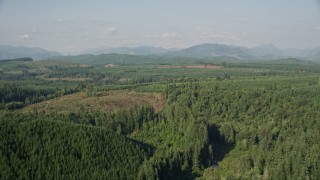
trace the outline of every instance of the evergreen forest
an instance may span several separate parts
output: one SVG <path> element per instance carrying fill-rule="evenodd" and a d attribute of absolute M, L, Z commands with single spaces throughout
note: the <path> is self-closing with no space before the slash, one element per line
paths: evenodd
<path fill-rule="evenodd" d="M 0 61 L 0 179 L 138 179 L 142 180 L 157 179 L 197 179 L 201 180 L 222 179 L 320 179 L 320 63 L 293 58 L 273 60 L 236 60 L 223 57 L 198 59 L 194 58 L 150 56 L 139 56 L 110 54 L 97 56 L 83 55 L 37 61 L 27 58 Z"/>

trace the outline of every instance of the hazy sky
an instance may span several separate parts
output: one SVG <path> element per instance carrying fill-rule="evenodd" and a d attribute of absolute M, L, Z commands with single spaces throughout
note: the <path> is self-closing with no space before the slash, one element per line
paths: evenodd
<path fill-rule="evenodd" d="M 318 0 L 26 0 L 0 0 L 0 44 L 20 46 L 34 46 L 66 53 L 80 52 L 89 48 L 150 45 L 168 48 L 182 48 L 201 43 L 219 43 L 250 46 L 272 43 L 281 48 L 297 47 L 296 48 L 316 47 L 320 46 L 320 4 Z"/>

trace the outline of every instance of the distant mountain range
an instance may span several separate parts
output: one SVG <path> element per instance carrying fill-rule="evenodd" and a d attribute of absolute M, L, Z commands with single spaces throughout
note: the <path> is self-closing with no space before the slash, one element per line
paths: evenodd
<path fill-rule="evenodd" d="M 90 49 L 84 52 L 84 54 L 91 54 L 95 55 L 104 54 L 111 54 L 113 53 L 118 54 L 137 55 L 152 55 L 163 54 L 177 50 L 175 49 L 167 49 L 159 47 L 147 46 L 141 46 L 139 47 L 127 47 L 109 48 L 100 48 Z"/>
<path fill-rule="evenodd" d="M 301 58 L 309 60 L 320 61 L 320 48 L 312 49 L 280 49 L 271 44 L 257 46 L 252 48 L 241 46 L 228 45 L 220 44 L 199 44 L 201 45 L 196 45 L 189 48 L 184 49 L 177 51 L 168 53 L 169 55 L 191 57 L 209 58 L 212 57 L 230 57 L 238 59 L 245 59 L 249 60 L 253 59 L 270 60 L 275 59 L 288 58 L 292 57 Z"/>
<path fill-rule="evenodd" d="M 32 58 L 35 60 L 41 60 L 46 59 L 50 57 L 57 56 L 61 56 L 62 54 L 58 52 L 45 50 L 45 49 L 34 47 L 25 47 L 21 46 L 19 47 L 3 45 L 0 45 L 0 60 L 5 59 L 13 59 L 27 57 Z"/>
<path fill-rule="evenodd" d="M 245 50 L 241 47 L 231 45 L 217 44 L 201 44 L 199 45 L 193 46 L 188 48 L 172 52 L 167 53 L 167 55 L 173 56 L 194 57 L 202 58 L 219 57 L 230 57 L 238 59 L 250 59 L 254 58 L 254 56 L 248 52 L 244 51 Z"/>
<path fill-rule="evenodd" d="M 104 48 L 106 49 L 92 49 L 85 52 L 87 54 L 92 54 L 96 55 L 103 54 L 109 54 L 113 53 L 117 54 L 140 55 L 159 55 L 172 56 L 185 57 L 200 58 L 223 57 L 227 57 L 237 59 L 245 59 L 249 60 L 254 59 L 264 59 L 268 60 L 294 57 L 301 58 L 309 60 L 313 60 L 320 61 L 320 48 L 312 49 L 280 49 L 275 46 L 271 44 L 265 44 L 251 48 L 243 46 L 228 45 L 222 44 L 214 44 L 206 43 L 193 46 L 188 48 L 182 49 L 168 49 L 148 46 L 134 47 Z"/>
<path fill-rule="evenodd" d="M 250 48 L 244 46 L 240 46 L 220 44 L 214 44 L 206 43 L 193 46 L 188 48 L 182 49 L 167 49 L 159 47 L 146 46 L 136 47 L 103 48 L 91 49 L 84 52 L 83 54 L 90 54 L 94 55 L 107 54 L 115 54 L 138 55 L 153 55 L 171 57 L 205 58 L 219 57 L 221 58 L 247 60 L 268 60 L 288 58 L 292 57 L 315 61 L 320 61 L 320 48 L 308 49 L 280 49 L 275 46 L 271 44 L 267 44 L 254 47 Z M 55 57 L 62 56 L 59 52 L 50 51 L 39 48 L 21 47 L 6 46 L 0 45 L 0 59 L 11 59 L 25 57 L 30 57 L 36 60 L 46 59 L 51 57 Z"/>

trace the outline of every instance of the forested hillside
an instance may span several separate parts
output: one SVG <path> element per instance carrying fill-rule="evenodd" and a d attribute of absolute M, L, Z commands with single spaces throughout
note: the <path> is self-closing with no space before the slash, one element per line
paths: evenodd
<path fill-rule="evenodd" d="M 320 87 L 316 79 L 297 80 L 285 78 L 283 79 L 268 79 L 261 82 L 253 80 L 237 81 L 226 83 L 201 83 L 174 85 L 169 85 L 167 93 L 167 107 L 164 111 L 164 118 L 158 123 L 151 123 L 149 128 L 133 135 L 138 139 L 160 147 L 158 154 L 152 157 L 146 164 L 153 167 L 154 171 L 144 171 L 144 177 L 160 177 L 164 179 L 174 179 L 180 177 L 179 172 L 185 174 L 189 172 L 195 176 L 199 175 L 206 168 L 203 178 L 220 179 L 226 177 L 233 178 L 251 178 L 255 179 L 264 177 L 272 179 L 313 178 L 319 177 L 320 168 L 318 162 L 320 158 L 318 151 L 320 144 L 317 140 L 319 136 L 318 128 L 320 125 L 317 120 L 320 106 L 318 93 Z M 211 166 L 218 162 L 219 168 Z"/>
<path fill-rule="evenodd" d="M 320 179 L 319 128 L 320 91 L 319 64 L 297 59 L 283 59 L 278 61 L 223 62 L 218 61 L 211 64 L 178 64 L 174 65 L 138 64 L 105 67 L 85 66 L 57 61 L 45 61 L 40 63 L 13 61 L 0 63 L 1 72 L 0 91 L 0 122 L 1 126 L 0 153 L 0 179 L 103 179 L 107 178 L 114 179 Z M 25 68 L 20 72 L 14 70 L 20 68 Z"/>
<path fill-rule="evenodd" d="M 0 161 L 1 170 L 0 175 L 0 179 L 57 179 L 87 179 L 91 178 L 96 179 L 103 179 L 107 177 L 111 179 L 135 179 L 140 165 L 147 158 L 152 154 L 152 148 L 142 144 L 113 133 L 109 130 L 103 128 L 86 126 L 55 121 L 43 120 L 45 119 L 27 121 L 21 118 L 8 118 L 5 120 L 1 120 Z"/>
<path fill-rule="evenodd" d="M 206 59 L 202 59 L 198 57 L 189 57 L 158 55 L 139 55 L 117 54 L 102 54 L 98 55 L 84 54 L 85 55 L 67 56 L 62 56 L 51 58 L 52 59 L 56 59 L 65 61 L 69 62 L 78 63 L 89 65 L 98 66 L 111 64 L 122 65 L 126 65 L 149 64 L 153 64 L 151 65 L 160 64 L 187 64 L 201 62 L 209 62 L 216 61 L 221 59 L 225 61 L 233 61 L 237 60 L 231 57 L 213 57 Z"/>

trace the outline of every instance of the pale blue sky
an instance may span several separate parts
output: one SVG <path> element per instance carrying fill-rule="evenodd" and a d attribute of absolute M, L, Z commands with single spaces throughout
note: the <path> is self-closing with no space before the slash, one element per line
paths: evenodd
<path fill-rule="evenodd" d="M 320 4 L 318 0 L 170 0 L 59 0 L 0 0 L 0 44 L 28 46 L 34 46 L 66 53 L 73 53 L 80 52 L 89 48 L 150 45 L 168 48 L 182 48 L 202 43 L 219 43 L 250 46 L 272 43 L 281 48 L 303 48 L 320 46 Z"/>

